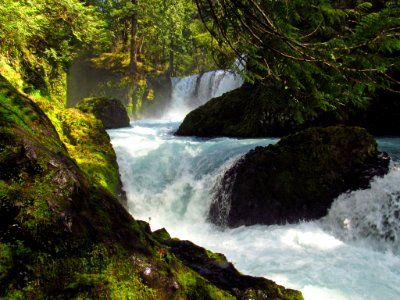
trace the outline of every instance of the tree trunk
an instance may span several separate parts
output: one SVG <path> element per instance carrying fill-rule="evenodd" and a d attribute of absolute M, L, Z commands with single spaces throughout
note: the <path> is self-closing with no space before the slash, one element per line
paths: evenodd
<path fill-rule="evenodd" d="M 167 76 L 170 77 L 171 77 L 175 76 L 174 61 L 174 47 L 175 46 L 171 45 L 169 51 L 169 67 L 167 72 Z"/>
<path fill-rule="evenodd" d="M 132 4 L 136 7 L 132 14 L 130 22 L 131 22 L 131 26 L 130 55 L 130 59 L 129 70 L 131 75 L 137 74 L 136 73 L 137 69 L 137 65 L 136 48 L 137 48 L 136 43 L 136 39 L 138 27 L 138 13 L 136 8 L 137 6 L 137 0 L 132 0 Z"/>

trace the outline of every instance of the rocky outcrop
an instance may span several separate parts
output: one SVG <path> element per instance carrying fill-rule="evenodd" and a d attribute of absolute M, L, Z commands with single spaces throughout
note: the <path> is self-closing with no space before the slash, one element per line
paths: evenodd
<path fill-rule="evenodd" d="M 129 117 L 125 108 L 122 103 L 118 100 L 113 98 L 105 97 L 96 97 L 94 98 L 86 98 L 77 104 L 77 108 L 84 112 L 88 112 L 92 113 L 100 120 L 101 120 L 105 129 L 109 129 L 126 127 L 130 126 L 129 121 L 130 123 Z"/>
<path fill-rule="evenodd" d="M 79 168 L 71 158 L 49 119 L 34 102 L 19 93 L 0 75 L 0 265 L 0 297 L 10 299 L 28 298 L 33 299 L 74 299 L 78 298 L 143 299 L 233 299 L 232 294 L 223 290 L 201 275 L 182 259 L 174 255 L 172 244 L 166 242 L 171 239 L 167 233 L 152 233 L 147 223 L 134 220 L 115 197 Z M 276 295 L 270 299 L 287 299 L 279 286 L 263 286 L 263 294 Z M 302 299 L 301 293 L 292 292 L 292 299 Z"/>
<path fill-rule="evenodd" d="M 293 104 L 288 102 L 289 97 L 286 95 L 284 90 L 270 85 L 266 86 L 246 84 L 240 88 L 224 94 L 220 97 L 212 99 L 208 102 L 189 113 L 181 124 L 176 133 L 178 135 L 187 136 L 191 135 L 205 137 L 225 136 L 232 137 L 253 137 L 280 136 L 287 133 L 296 127 L 293 111 Z"/>
<path fill-rule="evenodd" d="M 278 285 L 274 282 L 260 277 L 252 277 L 244 275 L 238 272 L 232 264 L 227 261 L 224 255 L 217 253 L 212 253 L 201 247 L 197 246 L 189 241 L 170 240 L 166 243 L 171 247 L 171 252 L 181 260 L 188 266 L 221 289 L 236 297 L 236 299 L 252 299 L 256 300 L 267 299 L 298 299 L 302 297 L 298 291 L 287 289 Z"/>
<path fill-rule="evenodd" d="M 8 239 L 15 240 L 15 236 L 27 240 L 28 245 L 48 251 L 54 251 L 55 243 L 60 243 L 60 249 L 72 242 L 76 246 L 95 241 L 108 244 L 120 243 L 129 248 L 142 248 L 137 237 L 131 236 L 129 240 L 124 240 L 123 235 L 130 231 L 132 218 L 112 195 L 104 189 L 98 187 L 84 174 L 70 157 L 65 146 L 61 141 L 50 120 L 35 103 L 21 95 L 9 85 L 5 79 L 0 76 L 2 102 L 0 106 L 0 190 L 1 210 L 0 214 L 2 233 L 1 242 Z"/>
<path fill-rule="evenodd" d="M 242 225 L 265 224 L 281 224 L 317 219 L 325 215 L 333 200 L 339 195 L 347 191 L 367 187 L 371 178 L 376 175 L 381 176 L 387 173 L 389 161 L 387 154 L 377 152 L 375 139 L 364 129 L 357 127 L 334 126 L 325 128 L 311 128 L 286 137 L 281 140 L 277 144 L 266 147 L 258 147 L 247 154 L 225 173 L 221 181 L 220 187 L 210 208 L 209 217 L 211 221 L 219 225 L 233 227 Z"/>
<path fill-rule="evenodd" d="M 373 95 L 369 95 L 372 100 L 364 107 L 355 106 L 350 103 L 343 107 L 338 107 L 333 111 L 323 111 L 311 105 L 306 111 L 300 101 L 294 101 L 283 87 L 273 86 L 267 83 L 257 83 L 251 84 L 247 83 L 235 90 L 213 99 L 189 113 L 176 132 L 177 135 L 188 136 L 213 137 L 217 136 L 240 137 L 252 137 L 283 136 L 309 127 L 338 125 L 339 124 L 364 127 L 371 133 L 375 135 L 400 135 L 400 106 L 397 93 L 386 90 L 379 90 Z"/>

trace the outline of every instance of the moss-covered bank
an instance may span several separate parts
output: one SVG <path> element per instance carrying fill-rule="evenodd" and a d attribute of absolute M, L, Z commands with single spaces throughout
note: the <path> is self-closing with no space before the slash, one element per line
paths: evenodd
<path fill-rule="evenodd" d="M 134 220 L 109 190 L 103 187 L 87 172 L 83 172 L 81 168 L 69 155 L 73 145 L 66 147 L 60 139 L 59 132 L 63 133 L 63 139 L 70 142 L 76 138 L 75 130 L 87 131 L 89 136 L 102 135 L 101 130 L 95 133 L 101 127 L 92 127 L 81 124 L 67 128 L 79 111 L 73 110 L 63 120 L 56 110 L 48 113 L 58 128 L 57 132 L 50 120 L 34 102 L 17 92 L 4 78 L 0 76 L 0 257 L 0 297 L 15 299 L 27 298 L 32 299 L 50 298 L 55 299 L 199 299 L 229 299 L 235 297 L 228 289 L 209 278 L 202 276 L 177 254 L 173 247 L 167 242 L 171 240 L 166 232 L 152 233 L 147 223 Z M 300 293 L 286 289 L 266 280 L 256 299 L 263 299 L 262 294 L 275 295 L 270 299 L 303 299 Z M 43 108 L 50 104 L 42 103 Z M 236 287 L 233 281 L 231 287 Z"/>
<path fill-rule="evenodd" d="M 119 169 L 116 159 L 116 155 L 101 120 L 97 119 L 92 113 L 86 113 L 78 109 L 72 108 L 65 108 L 45 97 L 37 96 L 32 96 L 33 101 L 39 105 L 49 118 L 54 126 L 62 142 L 66 147 L 69 155 L 78 165 L 81 170 L 90 178 L 93 183 L 104 188 L 119 199 L 122 203 L 126 203 L 126 196 L 123 190 L 119 175 Z"/>

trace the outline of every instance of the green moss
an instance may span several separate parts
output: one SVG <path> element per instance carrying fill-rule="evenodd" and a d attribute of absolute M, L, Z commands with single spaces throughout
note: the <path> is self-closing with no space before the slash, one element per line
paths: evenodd
<path fill-rule="evenodd" d="M 206 251 L 207 257 L 215 261 L 215 263 L 227 263 L 227 259 L 226 259 L 225 255 L 221 254 L 222 253 L 217 253 L 207 250 Z"/>
<path fill-rule="evenodd" d="M 153 232 L 152 236 L 161 243 L 165 243 L 167 241 L 171 239 L 171 237 L 168 232 L 167 232 L 165 228 L 163 228 Z"/>
<path fill-rule="evenodd" d="M 66 255 L 50 255 L 49 253 L 33 251 L 20 241 L 12 245 L 6 244 L 0 244 L 1 253 L 0 260 L 0 267 L 4 272 L 0 278 L 0 297 L 12 298 L 27 297 L 31 299 L 51 298 L 60 299 L 68 299 L 72 298 L 83 299 L 108 299 L 156 299 L 156 292 L 144 284 L 139 274 L 139 270 L 131 262 L 130 256 L 110 254 L 105 246 L 97 245 L 90 249 L 86 249 Z M 12 272 L 13 280 L 6 278 Z M 4 277 L 9 280 L 1 281 Z"/>
<path fill-rule="evenodd" d="M 9 275 L 13 267 L 12 249 L 8 243 L 0 243 L 0 282 L 3 282 Z"/>
<path fill-rule="evenodd" d="M 232 299 L 232 296 L 221 290 L 187 267 L 171 253 L 167 241 L 170 237 L 165 230 L 152 235 L 148 224 L 142 221 L 135 221 L 108 191 L 116 192 L 111 180 L 119 177 L 117 168 L 110 173 L 98 166 L 100 160 L 108 168 L 116 167 L 115 156 L 106 133 L 100 131 L 98 121 L 91 115 L 72 109 L 65 110 L 43 98 L 35 98 L 57 129 L 56 131 L 46 115 L 31 101 L 0 80 L 5 88 L 0 90 L 0 96 L 6 101 L 0 104 L 0 237 L 0 298 L 13 299 Z M 152 277 L 146 277 L 146 269 L 151 269 Z M 69 156 L 74 156 L 77 165 Z"/>
<path fill-rule="evenodd" d="M 196 273 L 184 266 L 181 266 L 175 274 L 179 284 L 183 290 L 173 299 L 181 299 L 182 296 L 185 295 L 184 299 L 222 299 L 236 299 L 232 295 L 218 288 Z"/>
<path fill-rule="evenodd" d="M 274 86 L 258 84 L 245 84 L 240 88 L 226 93 L 220 97 L 215 98 L 191 112 L 187 115 L 177 131 L 177 135 L 216 136 L 247 137 L 254 137 L 275 136 L 280 135 L 285 132 L 291 127 L 301 122 L 296 120 L 295 112 L 301 109 L 294 104 L 288 101 L 289 97 L 285 94 L 286 91 Z"/>
<path fill-rule="evenodd" d="M 60 107 L 51 103 L 46 98 L 35 98 L 35 100 L 46 113 L 54 125 L 61 140 L 68 150 L 69 155 L 73 158 L 81 169 L 91 178 L 92 182 L 104 188 L 118 198 L 120 191 L 119 169 L 116 161 L 116 156 L 111 144 L 109 137 L 105 131 L 100 121 L 95 118 L 91 113 L 85 113 L 78 109 Z"/>

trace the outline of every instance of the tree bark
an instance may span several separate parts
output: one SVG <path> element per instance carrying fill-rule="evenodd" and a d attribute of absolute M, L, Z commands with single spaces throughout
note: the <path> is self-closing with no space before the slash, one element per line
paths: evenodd
<path fill-rule="evenodd" d="M 169 65 L 168 69 L 167 74 L 168 77 L 172 77 L 175 76 L 174 61 L 174 45 L 172 44 L 170 45 L 169 54 Z"/>
<path fill-rule="evenodd" d="M 138 27 L 138 13 L 136 8 L 137 6 L 137 0 L 132 0 L 132 4 L 136 7 L 132 14 L 130 22 L 131 22 L 131 27 L 130 48 L 130 59 L 129 70 L 131 75 L 132 75 L 136 74 L 137 68 L 137 64 L 136 49 L 137 47 L 136 42 Z"/>

